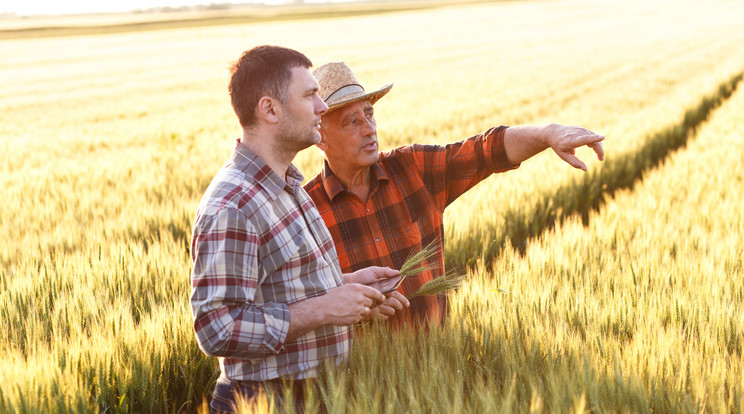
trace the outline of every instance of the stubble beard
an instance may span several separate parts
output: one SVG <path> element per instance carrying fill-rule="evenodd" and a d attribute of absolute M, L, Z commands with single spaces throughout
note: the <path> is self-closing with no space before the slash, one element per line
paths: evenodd
<path fill-rule="evenodd" d="M 298 152 L 320 142 L 320 132 L 314 125 L 307 127 L 302 127 L 302 122 L 298 121 L 290 112 L 287 112 L 287 116 L 279 130 L 277 137 L 277 144 L 287 150 L 293 150 Z"/>

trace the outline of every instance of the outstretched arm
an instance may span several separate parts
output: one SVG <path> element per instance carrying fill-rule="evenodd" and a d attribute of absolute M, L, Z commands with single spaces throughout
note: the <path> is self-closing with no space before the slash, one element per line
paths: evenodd
<path fill-rule="evenodd" d="M 601 141 L 605 140 L 604 136 L 598 135 L 585 128 L 572 126 L 566 126 L 552 123 L 547 125 L 535 126 L 531 125 L 510 127 L 505 130 L 504 142 L 507 158 L 514 164 L 520 163 L 548 148 L 552 148 L 559 157 L 574 167 L 586 171 L 588 166 L 575 155 L 575 149 L 585 145 L 593 149 L 599 160 L 604 160 L 604 152 Z"/>

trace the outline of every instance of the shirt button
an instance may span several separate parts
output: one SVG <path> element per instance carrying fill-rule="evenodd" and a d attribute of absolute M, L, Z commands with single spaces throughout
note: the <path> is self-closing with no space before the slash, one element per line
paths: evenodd
<path fill-rule="evenodd" d="M 375 238 L 375 241 L 378 242 L 381 240 L 379 238 Z"/>
<path fill-rule="evenodd" d="M 368 209 L 366 209 L 366 212 L 368 213 L 371 211 Z"/>

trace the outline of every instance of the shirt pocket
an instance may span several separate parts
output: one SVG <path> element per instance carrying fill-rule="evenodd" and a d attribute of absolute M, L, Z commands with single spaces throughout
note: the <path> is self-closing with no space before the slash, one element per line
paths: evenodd
<path fill-rule="evenodd" d="M 398 209 L 399 220 L 394 225 L 389 228 L 389 234 L 387 234 L 385 240 L 393 265 L 396 269 L 400 269 L 408 258 L 420 249 L 422 238 L 418 217 L 411 217 L 408 213 L 406 209 Z"/>

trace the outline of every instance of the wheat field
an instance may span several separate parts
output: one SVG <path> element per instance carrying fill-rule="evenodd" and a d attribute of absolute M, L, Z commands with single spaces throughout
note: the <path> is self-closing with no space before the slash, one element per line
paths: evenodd
<path fill-rule="evenodd" d="M 226 85 L 228 64 L 244 50 L 259 44 L 277 44 L 302 50 L 316 65 L 343 59 L 369 89 L 393 80 L 395 88 L 375 106 L 382 150 L 413 142 L 442 143 L 457 141 L 494 126 L 552 122 L 581 125 L 605 136 L 606 161 L 599 164 L 588 150 L 577 153 L 590 164 L 587 174 L 570 168 L 548 151 L 527 161 L 517 170 L 489 178 L 447 208 L 446 265 L 468 274 L 468 281 L 452 298 L 452 313 L 445 327 L 413 335 L 365 326 L 347 366 L 327 369 L 310 395 L 309 412 L 742 412 L 744 402 L 742 282 L 742 162 L 744 97 L 738 87 L 744 73 L 744 1 L 534 1 L 442 5 L 356 14 L 334 17 L 293 18 L 60 36 L 0 37 L 0 196 L 0 333 L 0 412 L 202 412 L 216 378 L 217 361 L 204 356 L 195 343 L 188 303 L 190 230 L 198 201 L 240 133 L 229 104 Z M 322 155 L 313 147 L 294 160 L 307 179 L 318 171 Z"/>
<path fill-rule="evenodd" d="M 742 89 L 707 121 L 685 150 L 671 155 L 662 167 L 651 172 L 632 190 L 622 190 L 598 212 L 591 212 L 588 226 L 578 217 L 565 221 L 529 245 L 523 256 L 508 247 L 496 261 L 478 264 L 469 273 L 469 282 L 452 297 L 452 315 L 443 331 L 429 332 L 424 339 L 399 333 L 389 334 L 375 326 L 357 342 L 348 371 L 332 380 L 345 382 L 350 394 L 334 395 L 329 405 L 335 407 L 351 404 L 349 412 L 741 412 L 744 407 L 744 287 L 741 282 L 744 271 L 744 214 L 739 207 L 744 180 L 741 164 L 744 93 Z M 445 372 L 447 388 L 423 378 L 438 378 Z"/>

